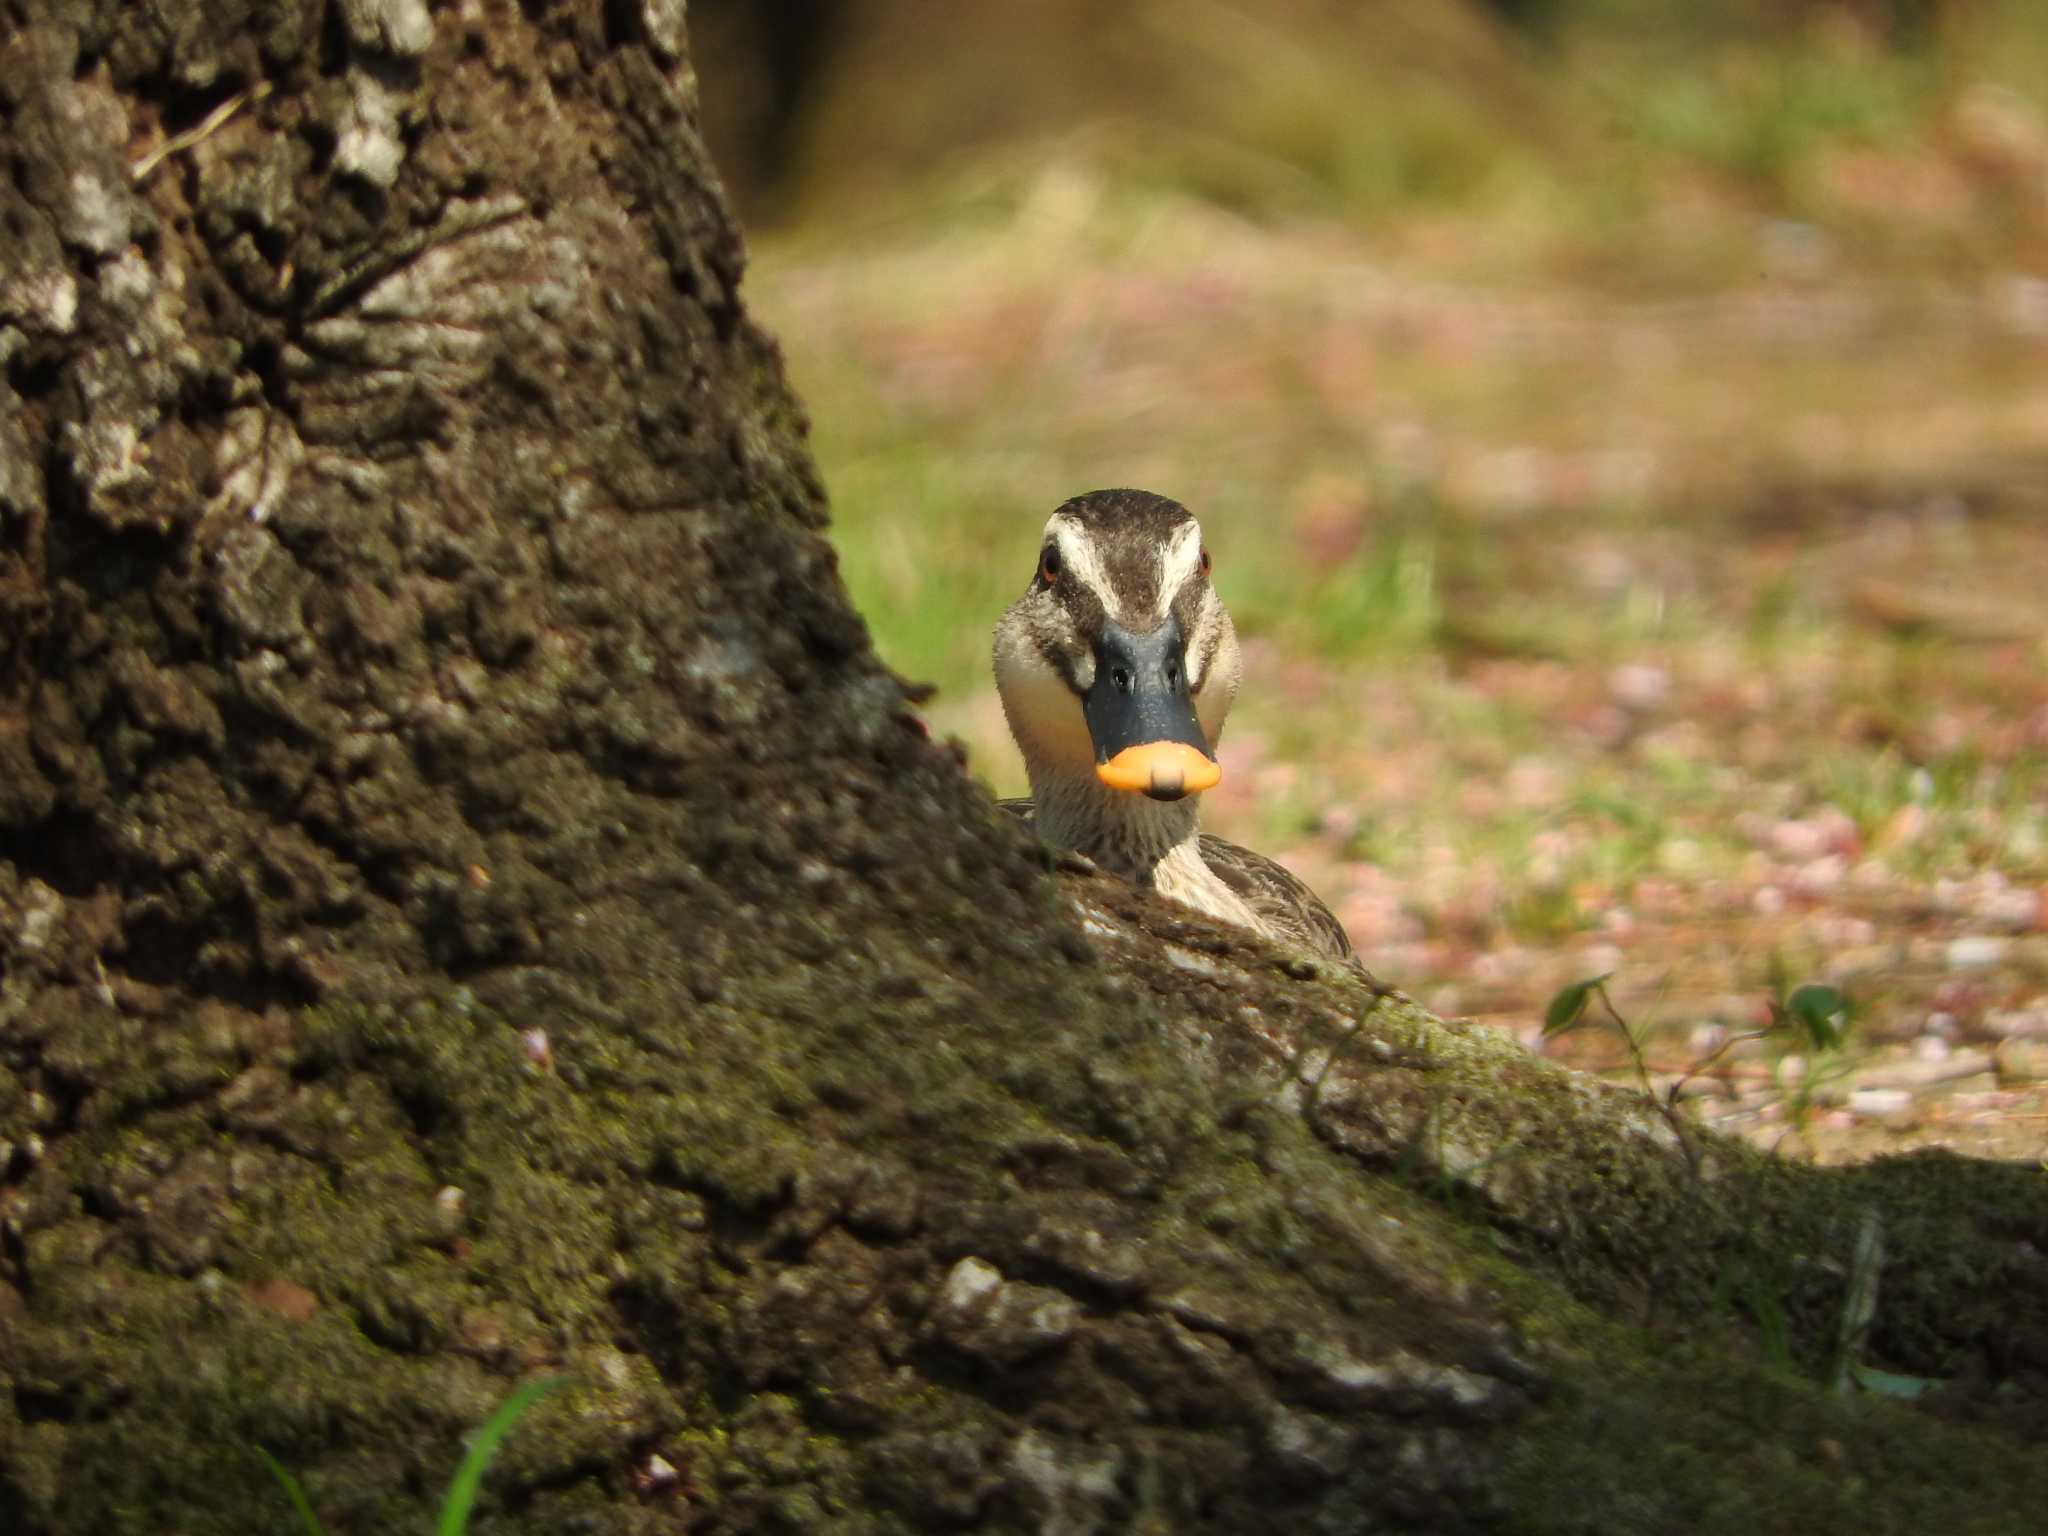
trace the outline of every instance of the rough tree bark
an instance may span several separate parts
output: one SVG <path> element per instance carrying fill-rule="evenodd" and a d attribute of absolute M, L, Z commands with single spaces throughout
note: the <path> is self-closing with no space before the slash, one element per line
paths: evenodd
<path fill-rule="evenodd" d="M 467 1430 L 522 1376 L 573 1375 L 510 1440 L 477 1529 L 535 1531 L 2030 1529 L 2048 1488 L 2030 1426 L 2048 1356 L 2041 1174 L 1939 1159 L 1831 1176 L 1704 1143 L 1694 1164 L 1646 1109 L 1339 976 L 1044 860 L 920 731 L 835 579 L 818 486 L 775 351 L 740 308 L 741 247 L 695 136 L 680 0 L 7 2 L 0 50 L 0 1226 L 0 1530 L 243 1533 L 287 1524 L 255 1445 L 295 1468 L 333 1531 L 419 1530 Z M 1956 1381 L 1950 1416 L 1837 1396 L 1749 1345 L 1764 1318 L 1809 1369 L 1827 1358 L 1866 1214 L 1888 1243 L 1865 1359 Z"/>

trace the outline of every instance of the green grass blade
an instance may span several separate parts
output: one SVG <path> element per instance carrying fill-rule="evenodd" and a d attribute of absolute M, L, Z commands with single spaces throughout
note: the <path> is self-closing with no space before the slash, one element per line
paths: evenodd
<path fill-rule="evenodd" d="M 324 1531 L 296 1477 L 263 1448 L 258 1446 L 255 1451 L 281 1486 L 309 1536 L 324 1536 Z"/>
<path fill-rule="evenodd" d="M 477 1433 L 450 1483 L 436 1527 L 436 1536 L 463 1536 L 483 1476 L 500 1444 L 519 1418 L 540 1398 L 569 1382 L 567 1376 L 537 1378 L 521 1386 L 496 1410 Z"/>

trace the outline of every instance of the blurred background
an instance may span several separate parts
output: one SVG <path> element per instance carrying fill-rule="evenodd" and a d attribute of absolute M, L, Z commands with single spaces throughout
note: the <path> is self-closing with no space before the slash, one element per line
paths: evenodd
<path fill-rule="evenodd" d="M 1079 490 L 1133 484 L 1181 498 L 1201 516 L 1249 663 L 1204 824 L 1285 861 L 1327 897 L 1376 973 L 1449 1016 L 1473 1017 L 1583 1066 L 1628 1066 L 1611 1020 L 1543 1042 L 1544 1011 L 1561 986 L 1603 973 L 1661 1085 L 1705 1063 L 1683 1090 L 1709 1119 L 1794 1154 L 1834 1159 L 1929 1143 L 2032 1159 L 2048 1150 L 2048 7 L 2035 0 L 1126 0 L 692 0 L 707 135 L 751 233 L 750 304 L 780 339 L 813 421 L 847 581 L 892 665 L 941 689 L 929 712 L 998 793 L 1024 789 L 987 673 L 990 627 L 1030 577 L 1045 513 Z"/>

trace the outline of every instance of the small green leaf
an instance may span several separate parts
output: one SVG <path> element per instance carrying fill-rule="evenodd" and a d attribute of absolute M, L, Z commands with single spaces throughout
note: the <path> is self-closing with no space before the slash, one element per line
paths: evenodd
<path fill-rule="evenodd" d="M 1828 1050 L 1838 1048 L 1845 1039 L 1848 1007 L 1846 998 L 1836 987 L 1822 984 L 1805 984 L 1793 991 L 1785 1004 L 1785 1014 L 1802 1029 L 1813 1050 Z"/>
<path fill-rule="evenodd" d="M 261 1446 L 255 1448 L 257 1454 L 281 1486 L 309 1536 L 324 1536 L 324 1531 L 296 1477 Z"/>
<path fill-rule="evenodd" d="M 1614 973 L 1610 972 L 1571 984 L 1560 990 L 1551 1000 L 1546 1011 L 1543 1035 L 1546 1039 L 1568 1031 L 1577 1025 L 1585 1011 L 1591 996 Z"/>
<path fill-rule="evenodd" d="M 1849 1366 L 1849 1375 L 1861 1389 L 1874 1393 L 1907 1400 L 1911 1400 L 1942 1384 L 1939 1380 L 1884 1372 L 1859 1364 Z"/>
<path fill-rule="evenodd" d="M 537 1378 L 522 1385 L 495 1411 L 475 1435 L 447 1491 L 436 1527 L 436 1536 L 463 1536 L 482 1478 L 498 1448 L 517 1420 L 541 1398 L 569 1382 L 566 1376 Z"/>

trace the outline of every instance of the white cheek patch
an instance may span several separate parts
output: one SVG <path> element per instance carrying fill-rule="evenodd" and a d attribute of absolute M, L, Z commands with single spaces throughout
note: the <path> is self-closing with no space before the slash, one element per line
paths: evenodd
<path fill-rule="evenodd" d="M 1240 682 L 1241 664 L 1233 626 L 1211 592 L 1197 634 L 1207 633 L 1214 624 L 1222 632 L 1194 695 L 1196 714 L 1213 753 Z"/>
<path fill-rule="evenodd" d="M 1210 676 L 1194 700 L 1197 717 L 1201 725 L 1205 739 L 1213 753 L 1234 697 L 1235 688 L 1225 684 L 1217 669 L 1212 668 Z"/>
<path fill-rule="evenodd" d="M 996 681 L 1005 716 L 1027 762 L 1092 772 L 1095 760 L 1094 744 L 1086 726 L 1080 698 L 1023 636 L 1009 635 L 999 641 L 995 661 Z"/>

